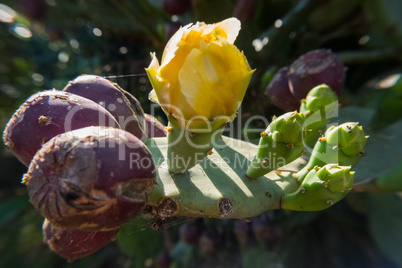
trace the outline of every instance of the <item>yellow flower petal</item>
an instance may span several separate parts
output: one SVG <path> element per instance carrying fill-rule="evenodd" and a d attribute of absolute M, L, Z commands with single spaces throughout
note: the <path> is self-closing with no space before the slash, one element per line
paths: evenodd
<path fill-rule="evenodd" d="M 239 20 L 236 18 L 230 18 L 216 24 L 216 28 L 221 30 L 225 32 L 227 36 L 227 39 L 228 43 L 233 44 L 238 35 L 239 32 L 241 28 L 241 24 Z"/>
<path fill-rule="evenodd" d="M 229 121 L 233 120 L 240 105 L 253 72 L 250 68 L 244 55 L 233 44 L 240 30 L 240 22 L 235 18 L 231 18 L 215 24 L 197 23 L 193 25 L 189 24 L 180 29 L 171 39 L 166 46 L 160 66 L 154 54 L 151 64 L 146 70 L 154 90 L 150 94 L 150 98 L 159 103 L 170 118 L 182 126 L 187 128 L 200 127 L 205 128 L 209 121 L 214 127 L 220 127 Z"/>
<path fill-rule="evenodd" d="M 153 100 L 157 100 L 157 103 L 161 104 L 170 103 L 169 84 L 166 80 L 159 76 L 158 77 L 159 63 L 154 52 L 150 55 L 152 56 L 152 60 L 149 67 L 145 69 L 146 71 L 151 84 L 153 86 L 155 94 L 152 94 L 152 96 Z"/>
<path fill-rule="evenodd" d="M 188 31 L 188 30 L 192 25 L 192 23 L 180 28 L 170 39 L 166 45 L 162 56 L 162 60 L 161 62 L 162 66 L 166 65 L 167 64 L 174 58 L 179 47 L 179 44 L 182 38 L 184 33 Z"/>
<path fill-rule="evenodd" d="M 233 116 L 239 107 L 244 95 L 251 77 L 252 72 L 243 54 L 234 46 L 226 42 L 220 44 L 213 43 L 206 46 L 205 50 L 194 49 L 187 57 L 185 62 L 179 73 L 179 79 L 183 94 L 188 102 L 198 115 L 204 116 L 211 120 L 220 115 Z"/>

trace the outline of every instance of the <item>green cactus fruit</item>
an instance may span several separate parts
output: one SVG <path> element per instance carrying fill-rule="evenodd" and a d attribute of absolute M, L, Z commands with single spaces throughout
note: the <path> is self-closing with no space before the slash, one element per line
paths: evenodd
<path fill-rule="evenodd" d="M 322 84 L 315 87 L 307 94 L 306 99 L 306 108 L 312 112 L 318 111 L 320 109 L 333 103 L 338 101 L 338 98 L 334 91 L 327 85 L 326 84 Z"/>
<path fill-rule="evenodd" d="M 272 138 L 275 142 L 279 142 L 288 144 L 299 145 L 302 143 L 302 138 L 303 125 L 305 120 L 305 116 L 301 113 L 293 112 L 288 112 L 277 118 L 268 126 L 265 132 L 272 133 Z"/>
<path fill-rule="evenodd" d="M 315 87 L 307 94 L 306 99 L 302 100 L 300 108 L 300 112 L 305 114 L 306 118 L 305 125 L 304 127 L 308 130 L 306 137 L 304 137 L 303 141 L 305 145 L 310 147 L 313 146 L 316 141 L 321 134 L 325 129 L 327 123 L 329 119 L 337 115 L 338 102 L 338 98 L 334 91 L 328 86 L 326 84 L 322 84 Z"/>
<path fill-rule="evenodd" d="M 358 123 L 345 123 L 337 127 L 332 126 L 326 131 L 325 135 L 326 141 L 327 139 L 328 144 L 335 146 L 346 155 L 351 156 L 355 155 L 362 151 L 365 145 L 367 140 L 365 136 L 364 132 L 361 126 L 358 126 Z"/>
<path fill-rule="evenodd" d="M 309 172 L 303 182 L 298 189 L 298 190 L 290 194 L 286 194 L 283 198 L 281 207 L 284 209 L 288 209 L 298 211 L 317 211 L 325 209 L 331 206 L 345 197 L 352 188 L 354 181 L 354 172 L 350 170 L 350 166 L 340 166 L 336 164 L 328 164 L 320 168 L 317 167 L 309 171 Z"/>
<path fill-rule="evenodd" d="M 295 112 L 289 112 L 277 118 L 267 127 L 266 131 L 261 133 L 261 137 L 259 142 L 257 154 L 251 162 L 247 170 L 247 176 L 252 179 L 256 179 L 293 161 L 301 156 L 304 147 L 302 143 L 303 131 L 303 126 L 305 118 L 303 114 Z"/>
<path fill-rule="evenodd" d="M 349 122 L 336 126 L 332 126 L 325 132 L 325 136 L 318 139 L 311 153 L 311 156 L 306 166 L 297 173 L 297 177 L 300 182 L 305 178 L 308 172 L 317 166 L 321 167 L 327 164 L 338 164 L 344 166 L 354 166 L 359 162 L 362 156 L 364 156 L 363 149 L 366 143 L 367 139 L 361 126 L 356 123 Z"/>

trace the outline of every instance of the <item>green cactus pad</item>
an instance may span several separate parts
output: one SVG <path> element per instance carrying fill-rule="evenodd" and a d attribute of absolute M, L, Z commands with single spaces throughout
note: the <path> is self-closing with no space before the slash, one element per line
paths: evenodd
<path fill-rule="evenodd" d="M 147 204 L 153 208 L 160 217 L 180 216 L 191 217 L 236 218 L 241 219 L 256 216 L 269 209 L 279 209 L 281 197 L 285 194 L 293 192 L 300 186 L 292 172 L 271 172 L 257 180 L 251 180 L 246 177 L 246 170 L 251 158 L 257 153 L 257 146 L 248 142 L 222 137 L 217 143 L 211 154 L 204 158 L 200 164 L 184 173 L 172 174 L 167 168 L 167 138 L 151 138 L 146 143 L 151 152 L 157 167 L 157 182 Z M 284 169 L 298 171 L 306 162 L 302 158 L 284 167 Z"/>
<path fill-rule="evenodd" d="M 281 208 L 299 211 L 316 211 L 325 209 L 331 206 L 345 197 L 346 195 L 352 188 L 354 180 L 354 172 L 351 172 L 349 166 L 340 166 L 332 164 L 328 164 L 321 168 L 312 169 L 307 175 L 303 182 L 296 192 L 283 196 Z"/>

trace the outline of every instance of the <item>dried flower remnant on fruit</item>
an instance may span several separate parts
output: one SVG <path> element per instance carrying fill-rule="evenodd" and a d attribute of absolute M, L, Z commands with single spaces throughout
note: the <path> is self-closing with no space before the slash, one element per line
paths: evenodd
<path fill-rule="evenodd" d="M 46 126 L 51 124 L 52 122 L 51 117 L 47 116 L 41 115 L 38 120 L 39 125 Z"/>

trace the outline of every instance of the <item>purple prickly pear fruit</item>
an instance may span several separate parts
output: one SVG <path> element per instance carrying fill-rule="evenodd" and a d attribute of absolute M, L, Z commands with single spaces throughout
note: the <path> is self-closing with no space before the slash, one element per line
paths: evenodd
<path fill-rule="evenodd" d="M 168 40 L 183 26 L 184 26 L 181 22 L 175 21 L 176 22 L 171 22 L 166 25 L 165 32 L 165 39 Z"/>
<path fill-rule="evenodd" d="M 165 126 L 154 117 L 153 116 L 148 114 L 144 114 L 146 123 L 147 135 L 149 138 L 160 137 L 166 137 L 167 133 Z"/>
<path fill-rule="evenodd" d="M 181 225 L 179 232 L 180 234 L 180 239 L 184 242 L 189 245 L 193 245 L 198 243 L 201 234 L 203 230 L 203 226 L 202 222 L 195 220 L 196 221 L 191 221 Z"/>
<path fill-rule="evenodd" d="M 108 111 L 96 103 L 86 98 L 69 93 L 54 90 L 50 90 L 37 93 L 32 96 L 24 103 L 19 108 L 14 114 L 8 123 L 3 134 L 3 140 L 6 145 L 22 163 L 28 166 L 36 152 L 40 149 L 42 145 L 56 135 L 73 130 L 90 126 L 104 126 L 119 127 L 118 123 Z"/>
<path fill-rule="evenodd" d="M 286 111 L 293 111 L 297 110 L 300 106 L 300 101 L 297 100 L 292 94 L 289 87 L 288 76 L 289 71 L 290 67 L 286 66 L 278 70 L 269 84 L 266 89 L 265 93 L 270 99 L 273 104 L 278 107 Z"/>
<path fill-rule="evenodd" d="M 169 268 L 173 260 L 172 259 L 168 251 L 166 250 L 161 250 L 163 251 L 159 252 L 155 258 L 155 267 L 158 268 Z"/>
<path fill-rule="evenodd" d="M 253 219 L 252 223 L 252 228 L 255 238 L 260 241 L 265 242 L 274 242 L 281 239 L 282 235 L 282 230 L 275 226 L 270 218 L 266 214 L 262 214 Z"/>
<path fill-rule="evenodd" d="M 253 19 L 254 17 L 257 5 L 257 1 L 255 0 L 237 0 L 234 8 L 233 15 L 235 17 L 242 21 L 249 21 Z"/>
<path fill-rule="evenodd" d="M 326 84 L 332 88 L 336 94 L 340 94 L 344 87 L 345 75 L 345 68 L 340 58 L 330 50 L 324 49 L 317 49 L 309 52 L 301 56 L 291 64 L 289 74 L 289 82 L 290 89 L 295 98 L 299 100 L 305 98 L 309 91 L 316 86 L 322 84 Z"/>
<path fill-rule="evenodd" d="M 242 220 L 236 220 L 235 223 L 234 228 L 234 232 L 240 245 L 244 246 L 248 243 L 249 239 L 250 232 L 251 228 L 250 227 L 250 223 L 246 222 Z"/>
<path fill-rule="evenodd" d="M 70 262 L 84 257 L 90 255 L 99 250 L 114 240 L 119 229 L 108 231 L 97 231 L 91 232 L 73 229 L 67 229 L 51 224 L 46 218 L 42 226 L 43 232 L 43 237 L 44 243 L 48 245 L 51 250 L 61 257 L 66 259 Z"/>
<path fill-rule="evenodd" d="M 99 76 L 93 75 L 82 75 L 71 81 L 70 81 L 63 91 L 72 93 L 89 99 L 101 105 L 113 115 L 119 124 L 121 128 L 131 133 L 143 141 L 147 140 L 144 114 L 141 105 L 137 99 L 128 92 L 122 89 L 119 85 Z"/>
<path fill-rule="evenodd" d="M 35 156 L 23 178 L 23 182 L 27 185 L 30 201 L 39 212 L 53 224 L 61 227 L 91 231 L 105 231 L 118 228 L 141 212 L 156 182 L 155 164 L 147 147 L 136 137 L 130 133 L 120 129 L 101 127 L 87 127 L 58 135 L 42 146 Z"/>
<path fill-rule="evenodd" d="M 215 231 L 209 230 L 205 230 L 201 235 L 199 239 L 199 255 L 203 258 L 209 260 L 213 258 L 216 254 L 218 249 L 218 235 Z"/>
<path fill-rule="evenodd" d="M 179 15 L 183 14 L 191 9 L 192 5 L 192 4 L 191 0 L 163 0 L 162 5 L 163 9 L 167 14 L 172 15 Z"/>

